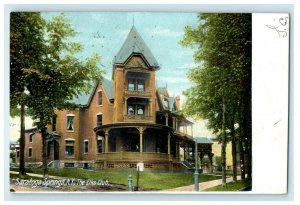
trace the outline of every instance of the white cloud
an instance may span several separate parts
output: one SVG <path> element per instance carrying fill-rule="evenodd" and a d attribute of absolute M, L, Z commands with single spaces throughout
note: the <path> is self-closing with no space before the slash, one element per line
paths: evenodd
<path fill-rule="evenodd" d="M 185 33 L 182 31 L 175 31 L 168 29 L 170 28 L 164 28 L 159 26 L 154 29 L 150 29 L 150 28 L 145 29 L 147 33 L 149 33 L 152 37 L 152 35 L 156 36 L 171 37 L 178 37 L 183 35 Z"/>
<path fill-rule="evenodd" d="M 186 76 L 180 77 L 172 77 L 164 76 L 160 76 L 156 78 L 158 79 L 156 80 L 168 83 L 189 83 L 188 78 L 187 80 Z"/>
<path fill-rule="evenodd" d="M 196 65 L 193 61 L 192 63 L 188 63 L 184 64 L 177 68 L 180 69 L 189 69 L 193 68 L 197 66 L 197 63 Z"/>

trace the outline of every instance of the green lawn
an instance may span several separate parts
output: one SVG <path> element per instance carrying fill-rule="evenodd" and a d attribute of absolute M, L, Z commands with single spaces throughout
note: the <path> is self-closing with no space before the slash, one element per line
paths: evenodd
<path fill-rule="evenodd" d="M 128 181 L 128 175 L 131 174 L 133 181 L 133 186 L 136 186 L 136 172 L 124 171 L 95 171 L 79 169 L 49 169 L 49 175 L 66 177 L 71 178 L 98 180 L 105 180 L 107 179 L 110 183 L 114 184 L 127 185 Z M 139 186 L 146 190 L 161 190 L 174 188 L 182 186 L 190 185 L 194 183 L 193 174 L 179 173 L 161 173 L 141 172 L 139 180 Z M 221 177 L 204 175 L 200 174 L 199 178 L 199 182 L 203 182 L 222 178 Z M 27 173 L 36 173 L 40 174 L 44 173 L 42 169 L 27 169 Z M 10 169 L 14 171 L 19 171 L 16 169 Z"/>
<path fill-rule="evenodd" d="M 235 183 L 232 182 L 227 184 L 226 187 L 224 187 L 221 185 L 217 186 L 207 189 L 203 190 L 208 192 L 215 191 L 222 191 L 227 192 L 232 191 L 230 192 L 235 191 L 237 191 L 243 188 L 245 188 L 251 185 L 251 182 L 247 181 L 239 181 Z"/>

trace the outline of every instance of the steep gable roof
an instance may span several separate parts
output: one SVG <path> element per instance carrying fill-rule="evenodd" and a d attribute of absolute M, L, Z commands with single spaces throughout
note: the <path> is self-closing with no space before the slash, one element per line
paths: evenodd
<path fill-rule="evenodd" d="M 155 58 L 150 50 L 138 32 L 134 26 L 133 26 L 130 31 L 126 39 L 121 48 L 115 57 L 114 62 L 116 64 L 124 64 L 128 59 L 131 55 L 136 54 L 142 54 L 142 55 L 152 68 L 158 69 L 159 67 L 157 62 Z"/>
<path fill-rule="evenodd" d="M 89 105 L 94 93 L 98 86 L 98 83 L 93 83 L 93 84 L 90 89 L 87 93 L 83 92 L 78 96 L 73 98 L 71 102 L 77 105 L 85 107 L 85 106 L 89 106 Z M 107 96 L 108 100 L 110 100 L 114 99 L 114 86 L 113 82 L 105 78 L 103 78 L 101 82 L 103 88 Z"/>

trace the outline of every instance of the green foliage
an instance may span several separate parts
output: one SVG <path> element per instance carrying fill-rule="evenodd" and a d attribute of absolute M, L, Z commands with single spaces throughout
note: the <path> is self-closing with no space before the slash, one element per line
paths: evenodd
<path fill-rule="evenodd" d="M 209 126 L 215 134 L 220 134 L 220 129 L 222 125 L 222 98 L 225 98 L 226 107 L 228 111 L 225 115 L 229 115 L 232 108 L 238 103 L 239 97 L 245 89 L 246 85 L 245 79 L 250 75 L 248 67 L 251 65 L 251 43 L 251 14 L 198 14 L 199 24 L 197 28 L 193 28 L 188 26 L 185 29 L 185 34 L 183 39 L 180 43 L 184 46 L 197 48 L 194 55 L 194 60 L 199 66 L 190 70 L 188 77 L 193 86 L 185 92 L 187 99 L 184 107 L 185 114 L 200 119 L 209 119 Z"/>
<path fill-rule="evenodd" d="M 193 86 L 184 93 L 187 98 L 184 105 L 184 111 L 186 115 L 195 117 L 197 119 L 208 119 L 208 126 L 219 139 L 222 144 L 222 162 L 223 176 L 224 182 L 226 177 L 225 154 L 226 143 L 230 140 L 235 148 L 236 126 L 241 129 L 239 138 L 249 139 L 251 134 L 251 41 L 252 33 L 251 26 L 252 20 L 251 14 L 217 13 L 215 14 L 198 14 L 199 25 L 195 28 L 188 26 L 185 29 L 185 34 L 183 39 L 181 45 L 195 49 L 194 60 L 198 66 L 190 70 L 187 76 Z M 248 140 L 247 145 L 248 162 L 251 163 L 251 140 Z M 231 153 L 235 157 L 235 149 Z"/>
<path fill-rule="evenodd" d="M 119 184 L 127 186 L 128 182 L 128 177 L 131 173 L 133 181 L 133 186 L 135 186 L 137 177 L 137 173 L 135 170 L 129 171 L 93 171 L 71 168 L 69 169 L 49 169 L 49 175 L 55 176 L 59 176 L 67 178 L 83 179 L 88 180 L 107 180 L 111 183 L 115 184 Z M 179 173 L 170 173 L 140 172 L 139 185 L 141 188 L 151 190 L 161 190 L 174 188 L 184 186 L 191 185 L 194 183 L 193 174 Z M 199 174 L 199 183 L 204 182 L 212 180 L 220 179 L 220 177 L 218 176 Z M 29 169 L 28 172 L 42 174 L 42 169 Z"/>
<path fill-rule="evenodd" d="M 215 156 L 215 160 L 217 168 L 217 171 L 221 171 L 222 169 L 222 163 L 221 165 L 222 161 L 220 156 Z"/>
<path fill-rule="evenodd" d="M 43 54 L 45 51 L 45 47 L 43 43 L 43 31 L 45 24 L 39 13 L 19 12 L 12 12 L 10 16 L 11 17 L 10 22 L 10 101 L 11 115 L 14 116 L 19 115 L 20 112 L 17 106 L 22 103 L 26 103 L 28 100 L 28 96 L 26 92 L 25 93 L 28 82 L 28 77 L 25 73 L 25 69 L 31 69 L 39 67 L 41 63 Z"/>
<path fill-rule="evenodd" d="M 72 39 L 76 34 L 72 27 L 71 22 L 62 15 L 54 17 L 50 22 L 46 22 L 39 13 L 22 12 L 12 13 L 11 28 L 11 62 L 13 62 L 11 68 L 11 105 L 16 105 L 20 102 L 15 100 L 17 96 L 21 96 L 27 90 L 25 102 L 31 117 L 37 121 L 36 125 L 40 128 L 44 127 L 49 123 L 54 113 L 54 108 L 62 109 L 72 107 L 69 100 L 83 92 L 87 92 L 90 88 L 94 80 L 97 81 L 101 79 L 103 71 L 98 68 L 97 64 L 100 60 L 100 56 L 96 54 L 84 60 L 79 60 L 75 55 L 82 50 L 83 46 L 76 42 L 72 42 Z M 22 45 L 21 52 L 19 43 Z M 16 78 L 21 80 L 15 81 Z"/>
<path fill-rule="evenodd" d="M 97 64 L 100 60 L 100 56 L 96 54 L 89 58 L 80 61 L 75 55 L 82 50 L 82 45 L 76 42 L 72 42 L 72 38 L 77 34 L 72 27 L 71 22 L 62 15 L 53 18 L 50 22 L 46 22 L 39 13 L 25 12 L 16 12 L 11 14 L 11 50 L 10 57 L 11 61 L 10 80 L 10 90 L 11 108 L 15 110 L 11 114 L 17 114 L 16 108 L 19 104 L 26 105 L 29 115 L 35 120 L 35 124 L 42 134 L 43 142 L 43 163 L 46 171 L 46 126 L 51 123 L 51 119 L 55 114 L 55 109 L 61 109 L 74 108 L 70 101 L 73 97 L 78 95 L 83 91 L 87 92 L 92 85 L 93 81 L 98 81 L 102 78 L 103 71 L 98 68 Z M 20 137 L 24 136 L 24 129 Z"/>
<path fill-rule="evenodd" d="M 249 181 L 239 181 L 235 183 L 234 182 L 228 183 L 225 187 L 223 186 L 222 185 L 210 188 L 204 190 L 204 192 L 221 191 L 227 192 L 229 191 L 233 192 L 231 191 L 238 191 L 251 185 L 251 182 Z"/>

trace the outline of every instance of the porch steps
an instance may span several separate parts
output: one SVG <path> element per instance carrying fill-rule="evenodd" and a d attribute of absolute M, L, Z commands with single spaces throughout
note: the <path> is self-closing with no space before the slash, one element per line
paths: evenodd
<path fill-rule="evenodd" d="M 188 170 L 194 170 L 195 168 L 195 166 L 191 163 L 185 160 L 183 161 L 181 161 L 181 165 L 187 169 Z"/>

